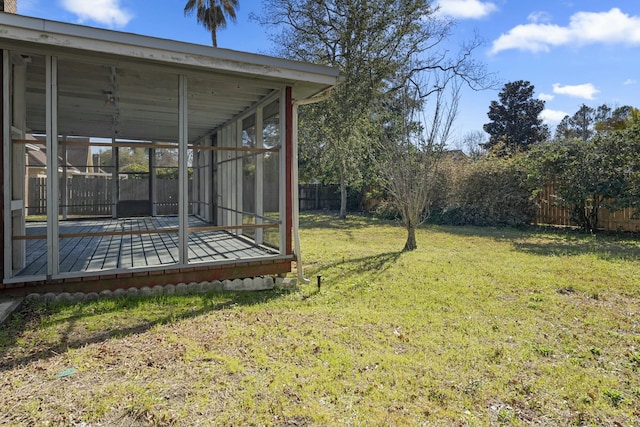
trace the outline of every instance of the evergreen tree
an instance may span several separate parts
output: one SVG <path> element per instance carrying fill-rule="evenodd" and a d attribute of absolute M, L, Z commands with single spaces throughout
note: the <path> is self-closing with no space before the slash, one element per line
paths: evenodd
<path fill-rule="evenodd" d="M 484 131 L 490 135 L 489 141 L 482 146 L 497 155 L 509 156 L 517 152 L 527 150 L 533 144 L 546 140 L 549 136 L 548 128 L 539 117 L 544 108 L 545 104 L 543 100 L 533 98 L 534 86 L 527 81 L 521 80 L 505 84 L 499 95 L 499 101 L 491 101 L 488 116 L 491 121 L 483 126 Z"/>

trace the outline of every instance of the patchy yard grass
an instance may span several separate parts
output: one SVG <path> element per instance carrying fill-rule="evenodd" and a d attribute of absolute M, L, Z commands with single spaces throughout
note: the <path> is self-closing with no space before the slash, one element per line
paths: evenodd
<path fill-rule="evenodd" d="M 424 425 L 428 426 L 471 425 L 637 425 L 640 417 L 640 240 L 531 230 L 455 227 L 428 227 L 418 231 L 418 251 L 401 253 L 405 238 L 403 228 L 388 222 L 355 217 L 343 222 L 326 215 L 303 215 L 302 236 L 306 270 L 313 283 L 288 292 L 222 293 L 200 296 L 127 299 L 71 305 L 28 305 L 0 329 L 0 424 L 17 425 L 292 425 Z M 316 290 L 315 274 L 323 275 L 321 291 Z"/>

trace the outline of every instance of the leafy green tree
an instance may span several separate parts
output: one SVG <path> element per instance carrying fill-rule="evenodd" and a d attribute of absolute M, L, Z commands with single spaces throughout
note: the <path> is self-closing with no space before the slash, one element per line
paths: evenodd
<path fill-rule="evenodd" d="M 555 139 L 562 139 L 579 138 L 583 140 L 587 140 L 593 137 L 597 133 L 623 129 L 628 124 L 628 120 L 632 113 L 634 107 L 625 106 L 614 109 L 606 104 L 603 104 L 594 109 L 583 104 L 573 116 L 566 115 L 556 127 Z"/>
<path fill-rule="evenodd" d="M 236 12 L 239 7 L 239 0 L 188 0 L 184 8 L 184 12 L 185 16 L 195 12 L 196 16 L 197 22 L 205 27 L 211 33 L 212 45 L 217 48 L 217 30 L 226 28 L 228 18 L 235 23 L 236 17 Z"/>
<path fill-rule="evenodd" d="M 634 120 L 634 116 L 638 117 L 638 110 L 630 106 L 619 107 L 612 111 L 611 108 L 604 109 L 605 105 L 598 107 L 598 112 L 596 115 L 596 120 L 595 129 L 599 132 L 604 132 L 616 130 L 621 130 L 629 126 Z"/>
<path fill-rule="evenodd" d="M 594 133 L 593 126 L 595 122 L 595 116 L 596 110 L 584 104 L 582 104 L 578 111 L 574 115 L 571 120 L 576 136 L 584 141 L 589 140 Z"/>
<path fill-rule="evenodd" d="M 336 67 L 342 72 L 343 80 L 333 91 L 326 102 L 301 108 L 301 122 L 310 127 L 301 132 L 301 151 L 311 143 L 315 158 L 320 159 L 339 182 L 341 191 L 340 217 L 346 217 L 347 187 L 363 181 L 362 164 L 367 152 L 369 129 L 377 107 L 387 93 L 399 90 L 415 75 L 422 72 L 448 70 L 451 77 L 462 76 L 468 84 L 477 87 L 482 85 L 486 76 L 482 69 L 470 59 L 470 54 L 480 43 L 476 40 L 465 46 L 458 55 L 452 55 L 443 45 L 451 31 L 454 22 L 438 16 L 430 1 L 426 0 L 267 0 L 264 12 L 259 16 L 252 16 L 255 20 L 278 31 L 273 40 L 282 56 Z M 426 97 L 443 89 L 441 87 L 431 87 L 421 92 L 420 96 Z"/>
<path fill-rule="evenodd" d="M 482 146 L 498 155 L 509 156 L 517 152 L 529 149 L 533 144 L 544 141 L 549 137 L 549 130 L 539 117 L 545 106 L 545 101 L 533 98 L 534 86 L 527 81 L 520 80 L 514 82 L 506 83 L 499 94 L 499 101 L 492 101 L 489 108 L 488 116 L 491 121 L 483 126 L 484 131 L 490 135 L 489 141 Z"/>
<path fill-rule="evenodd" d="M 125 171 L 134 170 L 139 172 L 144 171 L 148 172 L 149 162 L 148 153 L 147 149 L 139 147 L 129 148 L 119 147 L 118 149 L 118 165 L 120 171 Z M 110 171 L 115 165 L 111 148 L 100 152 L 100 166 L 104 169 Z"/>
<path fill-rule="evenodd" d="M 556 127 L 555 139 L 560 140 L 575 138 L 576 137 L 571 121 L 571 116 L 565 115 Z"/>
<path fill-rule="evenodd" d="M 578 138 L 585 141 L 591 138 L 595 132 L 594 127 L 596 121 L 596 117 L 605 117 L 610 115 L 610 109 L 605 105 L 601 106 L 596 110 L 584 104 L 582 104 L 578 111 L 572 116 L 566 115 L 556 127 L 556 139 L 563 139 Z"/>

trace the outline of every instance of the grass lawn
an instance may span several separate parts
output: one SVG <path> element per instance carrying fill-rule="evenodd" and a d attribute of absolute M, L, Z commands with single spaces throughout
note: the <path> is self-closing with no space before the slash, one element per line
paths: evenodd
<path fill-rule="evenodd" d="M 302 216 L 302 242 L 307 274 L 313 281 L 294 290 L 253 293 L 218 293 L 196 296 L 123 299 L 71 305 L 27 305 L 0 329 L 0 425 L 257 425 L 468 426 L 503 425 L 528 426 L 582 425 L 637 426 L 640 421 L 640 238 L 580 235 L 569 232 L 460 227 L 425 227 L 417 232 L 419 250 L 401 254 L 406 235 L 400 225 L 356 216 L 342 222 L 332 216 L 308 214 Z M 316 289 L 316 274 L 322 274 L 322 290 Z"/>

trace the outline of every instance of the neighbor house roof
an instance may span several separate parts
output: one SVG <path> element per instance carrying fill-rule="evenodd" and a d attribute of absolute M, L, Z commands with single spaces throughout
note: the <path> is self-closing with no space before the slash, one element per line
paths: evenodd
<path fill-rule="evenodd" d="M 32 167 L 46 169 L 47 163 L 46 148 L 42 147 L 38 147 L 38 149 L 31 149 L 27 146 L 26 155 L 27 153 L 26 162 L 26 167 Z M 67 172 L 72 173 L 80 173 L 81 171 L 70 163 L 66 162 Z M 62 168 L 65 164 L 64 159 L 58 157 L 59 168 Z"/>

